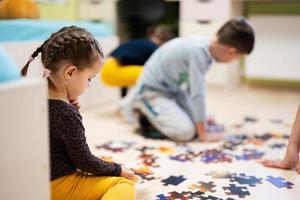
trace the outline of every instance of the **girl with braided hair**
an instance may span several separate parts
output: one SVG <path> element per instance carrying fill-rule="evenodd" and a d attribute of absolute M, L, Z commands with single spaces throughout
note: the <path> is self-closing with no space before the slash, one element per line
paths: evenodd
<path fill-rule="evenodd" d="M 103 53 L 98 43 L 88 31 L 78 27 L 72 26 L 63 28 L 57 32 L 52 34 L 31 56 L 21 72 L 22 76 L 26 76 L 30 62 L 41 53 L 41 57 L 44 68 L 44 77 L 48 79 L 49 93 L 50 150 L 51 166 L 51 193 L 52 199 L 62 199 L 79 200 L 86 199 L 93 200 L 100 199 L 104 200 L 111 199 L 134 199 L 135 191 L 132 180 L 134 176 L 133 172 L 116 163 L 111 162 L 107 162 L 98 158 L 91 153 L 86 141 L 85 130 L 82 122 L 82 118 L 77 108 L 69 102 L 78 99 L 88 86 L 91 79 L 99 72 L 103 62 Z"/>

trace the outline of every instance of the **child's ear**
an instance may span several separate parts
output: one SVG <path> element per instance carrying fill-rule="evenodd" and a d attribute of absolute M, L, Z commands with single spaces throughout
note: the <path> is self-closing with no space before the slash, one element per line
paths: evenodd
<path fill-rule="evenodd" d="M 229 46 L 228 49 L 229 54 L 232 54 L 230 55 L 235 54 L 237 53 L 237 49 L 235 47 Z"/>
<path fill-rule="evenodd" d="M 78 70 L 76 66 L 72 65 L 68 66 L 64 71 L 64 76 L 66 79 L 70 79 L 75 76 L 73 75 L 76 73 L 77 73 Z"/>

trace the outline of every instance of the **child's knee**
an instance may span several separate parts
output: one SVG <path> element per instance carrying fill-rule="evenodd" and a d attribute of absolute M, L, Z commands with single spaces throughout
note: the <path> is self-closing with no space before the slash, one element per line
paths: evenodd
<path fill-rule="evenodd" d="M 120 177 L 117 183 L 118 186 L 123 188 L 122 189 L 123 191 L 127 191 L 126 192 L 128 199 L 134 199 L 136 193 L 135 184 L 130 180 L 126 178 Z"/>
<path fill-rule="evenodd" d="M 195 130 L 193 126 L 187 126 L 183 128 L 182 128 L 180 133 L 178 133 L 177 140 L 182 141 L 187 141 L 191 140 L 194 136 L 195 134 Z"/>
<path fill-rule="evenodd" d="M 123 177 L 119 177 L 117 183 L 118 184 L 126 184 L 133 185 L 134 187 L 134 185 L 133 181 Z"/>
<path fill-rule="evenodd" d="M 129 193 L 129 191 L 135 192 L 135 185 L 133 181 L 123 177 L 120 177 L 118 181 L 117 182 L 118 186 L 119 184 L 127 188 Z"/>
<path fill-rule="evenodd" d="M 188 141 L 192 139 L 195 135 L 195 129 L 193 124 L 183 124 L 183 123 L 173 129 L 172 132 L 170 129 L 166 135 L 168 135 L 166 136 L 173 140 L 180 141 Z"/>

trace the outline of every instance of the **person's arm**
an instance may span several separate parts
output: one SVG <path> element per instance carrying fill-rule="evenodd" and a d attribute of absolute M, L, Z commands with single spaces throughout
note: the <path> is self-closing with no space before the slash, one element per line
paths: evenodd
<path fill-rule="evenodd" d="M 291 135 L 289 140 L 289 144 L 287 145 L 294 147 L 299 153 L 300 145 L 300 105 L 299 105 L 295 120 L 293 125 Z"/>
<path fill-rule="evenodd" d="M 206 108 L 205 101 L 206 93 L 206 89 L 204 77 L 204 72 L 202 72 L 200 68 L 205 69 L 205 64 L 203 61 L 204 56 L 199 55 L 198 51 L 197 54 L 195 53 L 190 54 L 189 63 L 189 81 L 190 93 L 192 100 L 193 107 L 192 112 L 192 117 L 195 123 L 197 134 L 201 142 L 202 141 L 211 142 L 216 141 L 220 141 L 221 137 L 219 133 L 211 133 L 207 134 L 206 131 Z"/>
<path fill-rule="evenodd" d="M 83 126 L 81 121 L 81 117 L 79 114 L 71 113 L 67 113 L 63 119 L 64 126 L 60 127 L 63 129 L 64 133 L 62 136 L 64 144 L 65 144 L 65 148 L 69 157 L 76 168 L 84 172 L 90 173 L 99 176 L 122 176 L 130 179 L 133 177 L 133 173 L 129 170 L 127 170 L 118 164 L 111 162 L 107 162 L 98 158 L 91 153 L 86 140 L 85 134 L 85 130 Z"/>
<path fill-rule="evenodd" d="M 206 127 L 204 122 L 198 122 L 197 124 L 196 122 L 196 127 L 198 136 L 200 140 L 200 141 L 209 142 L 213 142 L 218 141 L 222 138 L 221 137 L 220 133 L 211 133 L 207 134 L 205 130 L 205 126 Z"/>
<path fill-rule="evenodd" d="M 295 168 L 300 175 L 299 151 L 300 149 L 300 105 L 299 105 L 295 120 L 293 125 L 292 130 L 288 144 L 287 150 L 285 156 L 283 160 L 262 160 L 261 163 L 266 166 L 268 167 L 272 167 L 284 169 L 288 169 Z"/>

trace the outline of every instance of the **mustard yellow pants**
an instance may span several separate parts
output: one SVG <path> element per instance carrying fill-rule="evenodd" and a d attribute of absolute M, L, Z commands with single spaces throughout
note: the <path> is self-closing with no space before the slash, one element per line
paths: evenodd
<path fill-rule="evenodd" d="M 100 76 L 102 80 L 106 85 L 113 86 L 126 87 L 134 85 L 136 81 L 143 69 L 143 66 L 135 65 L 129 65 L 123 66 L 119 63 L 117 59 L 110 57 L 105 62 L 102 68 L 101 72 L 101 76 Z"/>
<path fill-rule="evenodd" d="M 114 200 L 133 200 L 135 197 L 135 190 L 133 182 L 125 178 L 121 177 L 100 177 L 88 175 L 78 172 L 73 174 L 56 179 L 51 182 L 51 194 L 52 200 Z"/>

